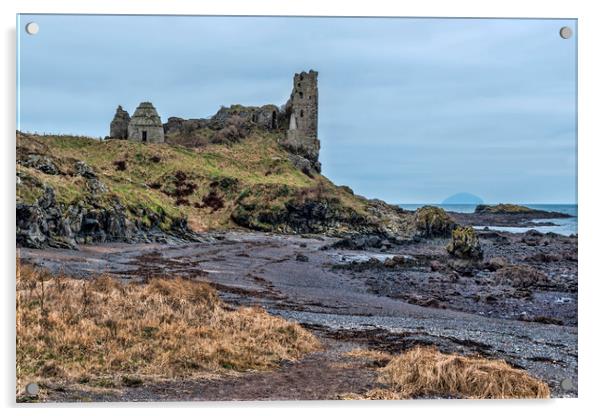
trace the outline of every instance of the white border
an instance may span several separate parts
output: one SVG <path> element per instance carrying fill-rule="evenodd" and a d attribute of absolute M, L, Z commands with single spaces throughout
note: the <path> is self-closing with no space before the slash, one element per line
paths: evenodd
<path fill-rule="evenodd" d="M 455 17 L 524 17 L 579 18 L 579 246 L 579 399 L 558 399 L 545 402 L 495 401 L 422 401 L 396 403 L 352 402 L 219 403 L 181 404 L 114 404 L 86 406 L 85 414 L 122 414 L 138 411 L 152 415 L 164 413 L 163 407 L 180 407 L 177 413 L 217 412 L 255 414 L 295 414 L 343 412 L 347 414 L 363 414 L 370 412 L 398 414 L 402 412 L 460 414 L 504 414 L 526 411 L 540 413 L 568 415 L 587 411 L 596 407 L 601 384 L 600 347 L 600 311 L 597 307 L 602 294 L 598 258 L 600 254 L 598 236 L 602 236 L 601 223 L 602 204 L 600 196 L 602 124 L 600 43 L 602 39 L 602 15 L 596 7 L 597 1 L 557 0 L 539 1 L 514 0 L 496 1 L 458 0 L 433 0 L 405 2 L 388 2 L 383 0 L 351 1 L 302 0 L 291 2 L 275 0 L 197 1 L 187 0 L 92 0 L 84 1 L 2 0 L 0 4 L 3 34 L 2 77 L 3 82 L 2 119 L 3 132 L 2 173 L 2 255 L 4 268 L 2 293 L 3 299 L 2 340 L 1 383 L 0 392 L 4 406 L 9 407 L 9 413 L 30 414 L 40 410 L 48 414 L 81 414 L 81 410 L 72 405 L 62 406 L 53 405 L 39 408 L 14 404 L 14 253 L 15 119 L 15 13 L 182 14 L 291 15 L 404 16 Z"/>

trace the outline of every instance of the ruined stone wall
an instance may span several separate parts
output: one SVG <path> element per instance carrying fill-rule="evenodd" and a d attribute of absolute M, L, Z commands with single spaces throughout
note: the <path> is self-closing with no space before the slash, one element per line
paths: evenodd
<path fill-rule="evenodd" d="M 259 107 L 236 105 L 221 108 L 215 115 L 207 119 L 193 119 L 187 120 L 171 116 L 164 126 L 157 112 L 151 102 L 142 102 L 138 107 L 130 119 L 128 113 L 119 106 L 111 126 L 111 136 L 149 143 L 164 143 L 166 133 L 171 143 L 181 142 L 193 147 L 202 144 L 213 143 L 234 142 L 243 138 L 254 129 L 258 128 L 278 133 L 280 144 L 289 151 L 291 160 L 296 166 L 309 174 L 313 171 L 319 172 L 321 168 L 319 159 L 320 142 L 317 137 L 318 131 L 318 89 L 317 82 L 318 72 L 312 70 L 294 75 L 292 92 L 286 104 L 280 108 L 271 104 Z"/>
<path fill-rule="evenodd" d="M 164 143 L 164 132 L 163 127 L 154 126 L 134 125 L 130 124 L 128 128 L 128 140 L 143 142 L 148 143 Z"/>
<path fill-rule="evenodd" d="M 127 139 L 128 135 L 128 125 L 130 121 L 130 117 L 128 112 L 124 110 L 120 105 L 117 109 L 114 117 L 110 125 L 110 138 L 121 139 Z"/>

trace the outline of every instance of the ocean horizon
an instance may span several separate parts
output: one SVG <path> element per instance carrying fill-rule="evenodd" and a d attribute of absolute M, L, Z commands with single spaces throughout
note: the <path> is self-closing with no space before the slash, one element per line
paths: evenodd
<path fill-rule="evenodd" d="M 572 216 L 568 218 L 546 219 L 534 220 L 534 222 L 551 222 L 555 224 L 554 226 L 516 227 L 487 226 L 493 230 L 504 231 L 516 233 L 520 233 L 530 230 L 535 230 L 544 233 L 551 232 L 563 235 L 577 235 L 578 231 L 578 204 L 519 204 L 529 208 L 551 212 L 558 212 L 570 215 Z M 415 210 L 426 205 L 439 207 L 449 212 L 470 213 L 474 213 L 477 204 L 432 204 L 425 203 L 421 204 L 394 204 L 402 208 L 408 210 Z M 474 227 L 479 230 L 486 226 Z"/>

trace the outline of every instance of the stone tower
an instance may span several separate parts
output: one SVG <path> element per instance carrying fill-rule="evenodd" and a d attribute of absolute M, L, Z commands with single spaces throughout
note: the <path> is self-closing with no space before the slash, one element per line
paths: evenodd
<path fill-rule="evenodd" d="M 128 125 L 128 140 L 140 141 L 144 143 L 164 143 L 164 129 L 160 117 L 151 102 L 142 102 L 135 111 Z"/>
<path fill-rule="evenodd" d="M 282 144 L 293 153 L 306 159 L 310 162 L 314 169 L 320 172 L 320 164 L 318 161 L 320 143 L 317 137 L 318 121 L 318 91 L 317 82 L 318 72 L 311 70 L 308 72 L 303 72 L 294 75 L 293 89 L 290 98 L 285 106 L 286 115 L 289 115 L 288 129 L 286 133 L 286 137 L 282 139 Z"/>
<path fill-rule="evenodd" d="M 295 118 L 296 130 L 301 134 L 309 138 L 317 138 L 318 114 L 318 93 L 317 80 L 318 72 L 311 70 L 308 73 L 304 72 L 294 75 L 294 79 L 293 90 L 289 101 L 291 106 L 291 119 Z"/>
<path fill-rule="evenodd" d="M 114 117 L 110 125 L 110 135 L 109 137 L 117 139 L 127 139 L 128 135 L 128 126 L 130 121 L 130 117 L 128 112 L 124 110 L 121 106 L 118 106 Z"/>

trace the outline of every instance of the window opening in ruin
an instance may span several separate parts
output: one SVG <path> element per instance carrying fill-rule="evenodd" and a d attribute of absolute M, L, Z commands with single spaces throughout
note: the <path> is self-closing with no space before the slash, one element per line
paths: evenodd
<path fill-rule="evenodd" d="M 304 116 L 304 112 L 302 109 L 300 112 L 300 117 L 303 117 Z"/>
<path fill-rule="evenodd" d="M 303 98 L 303 92 L 300 91 L 299 93 L 299 97 L 302 98 Z"/>
<path fill-rule="evenodd" d="M 147 133 L 146 131 L 142 131 L 142 142 L 147 142 Z"/>
<path fill-rule="evenodd" d="M 274 129 L 276 128 L 276 125 L 277 115 L 275 111 L 273 111 L 271 121 L 271 128 Z"/>

